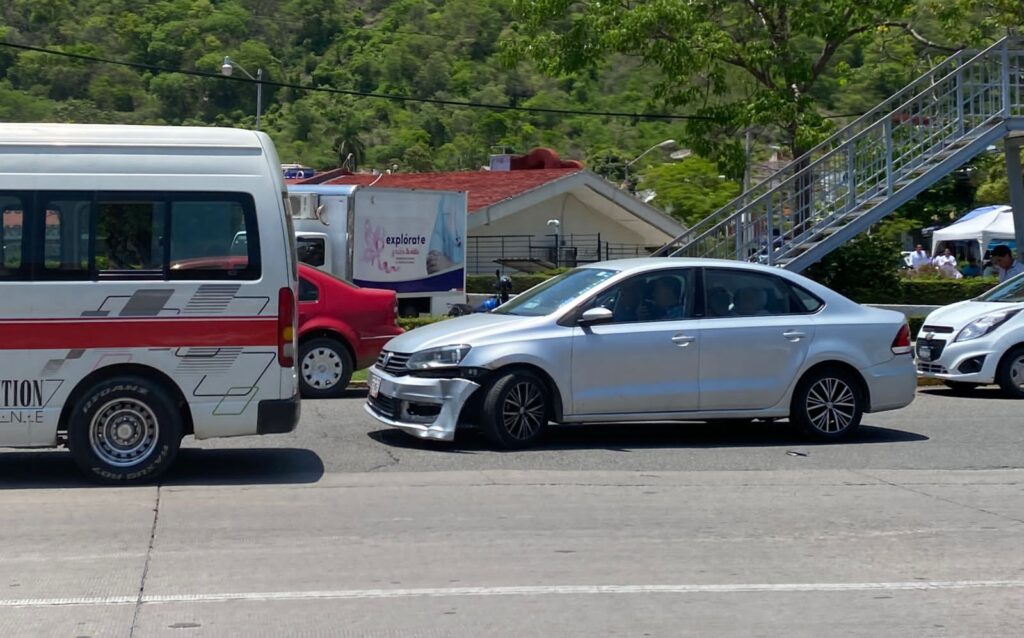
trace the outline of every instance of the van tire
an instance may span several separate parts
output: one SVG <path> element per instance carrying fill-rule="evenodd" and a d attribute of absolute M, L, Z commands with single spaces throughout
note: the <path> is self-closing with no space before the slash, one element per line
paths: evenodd
<path fill-rule="evenodd" d="M 76 464 L 93 480 L 110 484 L 137 484 L 155 480 L 172 465 L 177 455 L 183 435 L 181 411 L 164 388 L 151 380 L 136 376 L 117 376 L 98 382 L 80 395 L 71 412 L 68 427 L 68 447 Z"/>
<path fill-rule="evenodd" d="M 336 339 L 328 337 L 320 337 L 308 341 L 300 345 L 298 362 L 297 364 L 301 396 L 310 399 L 336 398 L 343 395 L 350 382 L 354 367 L 353 361 L 345 344 Z M 333 383 L 329 385 L 317 385 L 316 371 L 308 368 L 310 366 L 323 366 L 324 368 L 320 373 L 320 383 L 325 383 L 324 375 L 328 376 Z"/>

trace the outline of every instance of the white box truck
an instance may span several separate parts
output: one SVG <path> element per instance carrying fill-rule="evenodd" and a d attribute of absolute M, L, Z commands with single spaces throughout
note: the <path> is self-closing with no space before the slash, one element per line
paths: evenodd
<path fill-rule="evenodd" d="M 294 185 L 288 185 L 288 195 L 294 223 L 300 260 L 360 286 L 394 290 L 398 295 L 400 315 L 409 316 L 424 314 L 446 315 L 454 304 L 465 303 L 467 196 L 465 192 L 335 185 Z"/>

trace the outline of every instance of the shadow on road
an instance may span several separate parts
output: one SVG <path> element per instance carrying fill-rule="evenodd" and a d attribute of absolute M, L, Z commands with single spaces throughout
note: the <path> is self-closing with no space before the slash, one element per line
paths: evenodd
<path fill-rule="evenodd" d="M 918 390 L 919 393 L 938 397 L 945 397 L 955 399 L 969 399 L 976 400 L 980 399 L 991 400 L 1011 400 L 997 387 L 994 386 L 990 387 L 983 387 L 968 391 L 960 390 L 955 391 L 951 389 L 943 387 L 936 387 L 922 388 Z"/>
<path fill-rule="evenodd" d="M 927 441 L 928 437 L 917 433 L 888 428 L 864 425 L 850 438 L 836 442 L 821 442 L 797 435 L 787 424 L 734 424 L 678 423 L 659 423 L 597 424 L 582 426 L 552 426 L 539 444 L 521 452 L 553 450 L 577 450 L 600 449 L 619 451 L 653 448 L 706 448 L 815 446 L 820 445 L 852 445 Z M 367 433 L 371 438 L 383 444 L 399 448 L 428 450 L 451 453 L 470 453 L 494 450 L 478 430 L 460 430 L 453 443 L 420 440 L 395 429 L 382 429 Z"/>
<path fill-rule="evenodd" d="M 160 480 L 160 484 L 166 486 L 247 485 L 277 485 L 314 483 L 324 475 L 324 465 L 319 456 L 311 450 L 290 448 L 260 448 L 202 449 L 186 448 L 181 450 L 175 464 Z M 69 452 L 61 450 L 0 453 L 0 490 L 13 489 L 58 489 L 80 487 L 103 487 L 87 479 L 74 463 Z"/>

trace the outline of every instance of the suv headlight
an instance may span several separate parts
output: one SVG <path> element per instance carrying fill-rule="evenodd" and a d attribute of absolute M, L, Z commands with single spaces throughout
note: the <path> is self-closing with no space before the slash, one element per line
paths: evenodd
<path fill-rule="evenodd" d="M 468 345 L 458 345 L 446 346 L 425 350 L 415 353 L 408 359 L 407 366 L 410 370 L 425 370 L 454 367 L 459 365 L 472 348 Z"/>
<path fill-rule="evenodd" d="M 981 337 L 993 331 L 1021 311 L 1019 309 L 998 312 L 983 316 L 975 320 L 962 329 L 955 339 L 957 342 L 973 340 Z"/>

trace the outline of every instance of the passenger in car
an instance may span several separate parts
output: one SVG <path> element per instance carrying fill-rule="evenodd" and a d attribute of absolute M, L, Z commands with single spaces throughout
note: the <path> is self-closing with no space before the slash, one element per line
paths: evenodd
<path fill-rule="evenodd" d="M 709 316 L 714 317 L 727 317 L 733 315 L 732 308 L 732 298 L 729 292 L 725 288 L 717 287 L 708 292 L 708 304 Z"/>
<path fill-rule="evenodd" d="M 735 307 L 736 314 L 743 316 L 756 316 L 769 314 L 766 308 L 767 300 L 767 295 L 764 289 L 752 287 L 745 287 L 736 292 Z"/>

